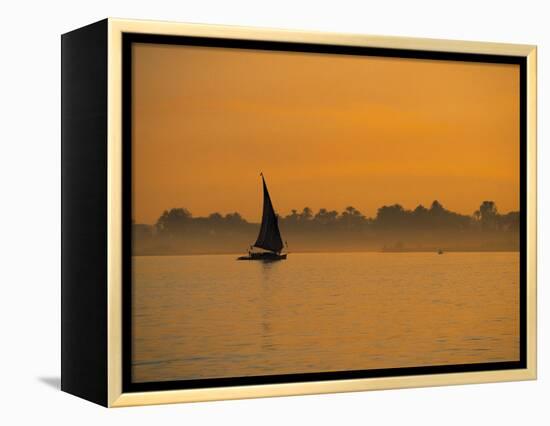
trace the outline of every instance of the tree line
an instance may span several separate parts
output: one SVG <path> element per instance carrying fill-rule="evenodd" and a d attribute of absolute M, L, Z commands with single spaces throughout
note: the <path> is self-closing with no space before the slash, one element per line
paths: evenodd
<path fill-rule="evenodd" d="M 483 201 L 477 210 L 469 216 L 448 210 L 436 199 L 428 208 L 420 205 L 410 211 L 399 204 L 385 205 L 377 209 L 375 217 L 368 217 L 351 205 L 339 211 L 322 208 L 315 212 L 308 207 L 279 216 L 279 225 L 284 240 L 288 241 L 288 247 L 292 252 L 309 251 L 428 251 L 442 249 L 452 251 L 516 251 L 519 247 L 519 235 L 520 217 L 519 212 L 500 213 L 494 201 Z M 163 212 L 154 224 L 133 224 L 133 253 L 137 255 L 164 255 L 238 253 L 248 248 L 258 235 L 259 223 L 249 222 L 237 212 L 226 214 L 214 213 L 196 218 L 187 208 L 173 208 Z"/>
<path fill-rule="evenodd" d="M 465 215 L 448 210 L 436 199 L 428 208 L 421 205 L 412 210 L 405 209 L 401 204 L 385 205 L 378 209 L 375 217 L 367 217 L 351 205 L 339 212 L 322 208 L 315 212 L 310 207 L 305 207 L 301 210 L 291 210 L 290 214 L 278 217 L 281 229 L 290 231 L 351 230 L 355 231 L 362 230 L 463 230 L 516 232 L 519 228 L 519 212 L 499 213 L 496 204 L 492 201 L 483 201 L 473 215 Z M 163 212 L 153 226 L 135 225 L 143 232 L 149 232 L 161 236 L 175 236 L 196 230 L 242 230 L 257 226 L 257 224 L 249 222 L 236 212 L 223 215 L 217 212 L 204 217 L 194 217 L 190 211 L 185 208 L 173 208 Z"/>

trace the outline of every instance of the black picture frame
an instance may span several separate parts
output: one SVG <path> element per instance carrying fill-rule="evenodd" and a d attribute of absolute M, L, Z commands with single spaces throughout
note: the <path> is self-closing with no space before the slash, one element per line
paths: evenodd
<path fill-rule="evenodd" d="M 347 391 L 405 387 L 536 379 L 536 46 L 526 45 L 302 32 L 116 19 L 109 18 L 61 35 L 61 390 L 107 407 Z M 238 377 L 212 378 L 178 381 L 132 382 L 132 115 L 132 47 L 134 43 L 298 52 L 309 54 L 345 55 L 517 65 L 520 73 L 519 113 L 520 245 L 519 272 L 519 357 L 517 361 L 360 370 Z"/>

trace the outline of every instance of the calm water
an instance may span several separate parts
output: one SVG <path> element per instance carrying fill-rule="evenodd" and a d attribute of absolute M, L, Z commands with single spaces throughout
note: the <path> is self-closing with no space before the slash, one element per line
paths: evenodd
<path fill-rule="evenodd" d="M 137 382 L 346 370 L 518 360 L 519 354 L 519 253 L 377 253 L 290 254 L 286 261 L 271 263 L 235 260 L 235 255 L 134 257 L 133 320 L 133 380 Z"/>

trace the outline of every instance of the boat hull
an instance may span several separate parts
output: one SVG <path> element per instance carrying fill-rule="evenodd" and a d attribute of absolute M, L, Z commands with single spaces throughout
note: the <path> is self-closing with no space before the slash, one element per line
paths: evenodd
<path fill-rule="evenodd" d="M 287 254 L 280 254 L 265 252 L 261 252 L 263 253 L 251 253 L 247 256 L 242 256 L 236 259 L 239 260 L 249 260 L 270 261 L 275 261 L 284 260 L 287 258 Z"/>

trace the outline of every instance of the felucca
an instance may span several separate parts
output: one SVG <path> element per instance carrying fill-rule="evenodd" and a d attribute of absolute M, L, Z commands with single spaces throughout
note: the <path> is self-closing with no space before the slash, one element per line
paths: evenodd
<path fill-rule="evenodd" d="M 256 242 L 249 248 L 248 255 L 239 257 L 237 260 L 259 260 L 270 261 L 283 260 L 287 258 L 287 254 L 280 253 L 284 247 L 278 224 L 278 217 L 275 212 L 263 174 L 261 174 L 263 186 L 263 209 L 261 227 Z M 255 247 L 264 251 L 253 251 Z"/>

